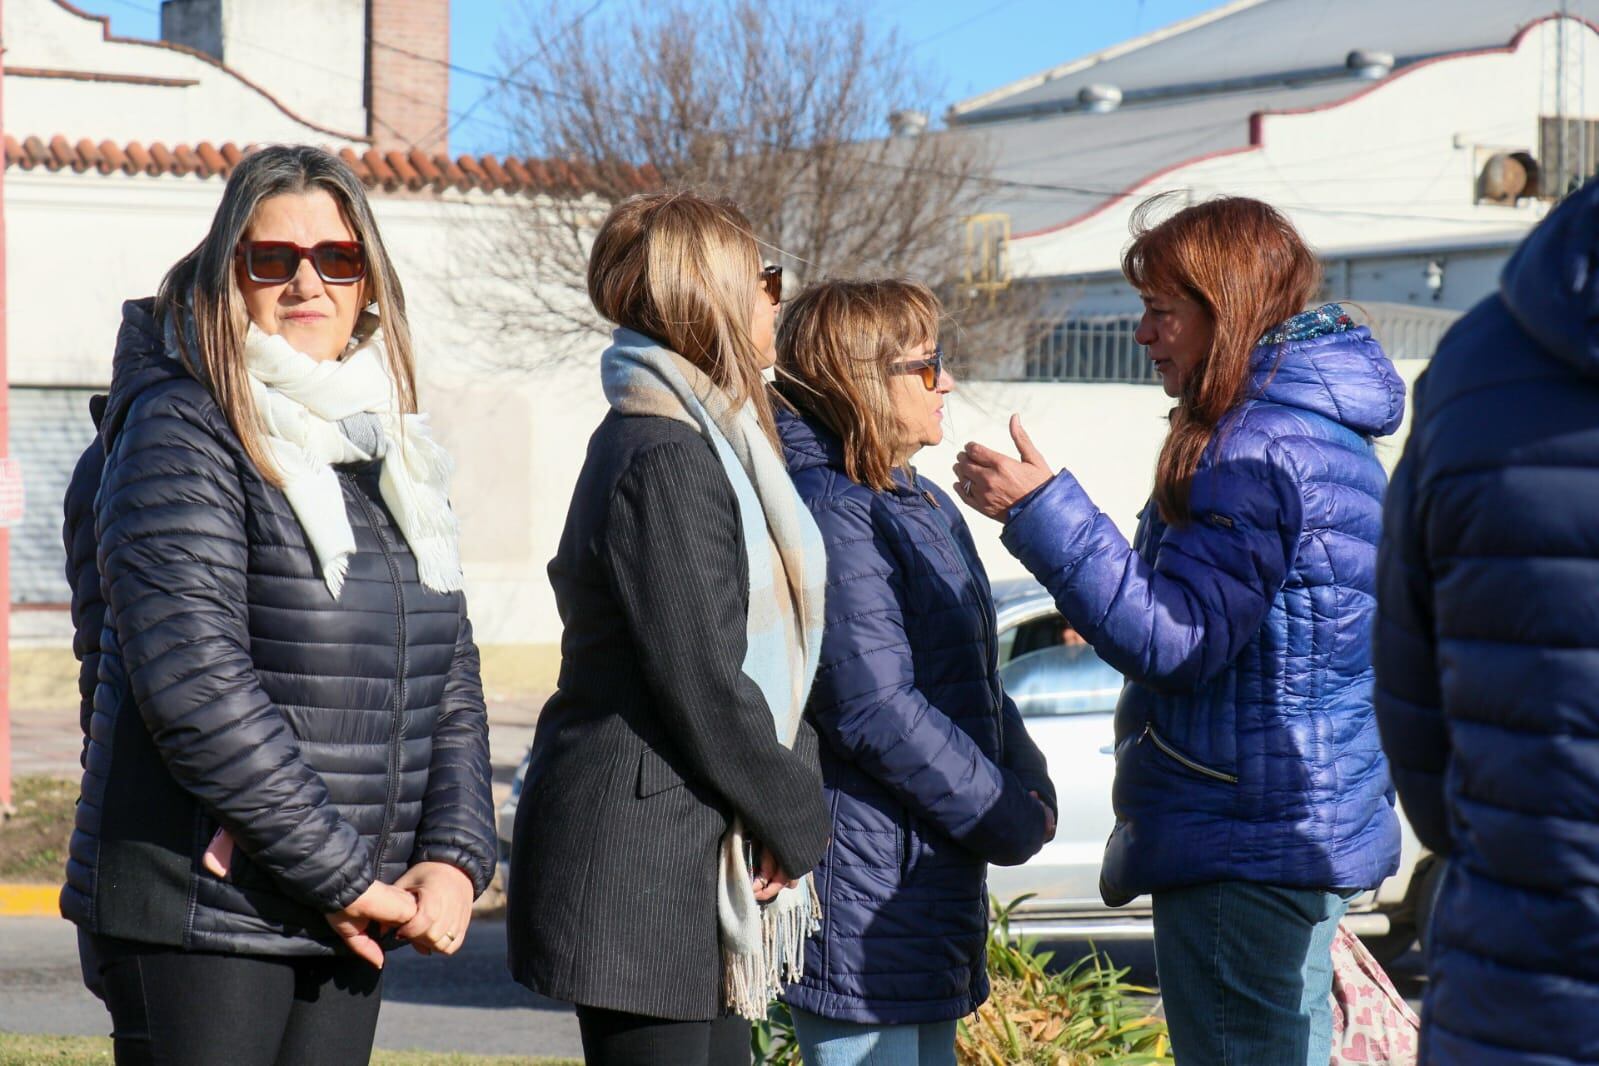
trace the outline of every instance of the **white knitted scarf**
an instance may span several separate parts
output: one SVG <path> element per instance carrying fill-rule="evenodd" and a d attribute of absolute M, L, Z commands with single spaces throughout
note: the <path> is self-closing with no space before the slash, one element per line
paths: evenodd
<path fill-rule="evenodd" d="M 357 546 L 334 465 L 382 458 L 379 493 L 417 561 L 419 578 L 425 587 L 442 593 L 462 588 L 457 522 L 447 498 L 453 463 L 445 449 L 432 438 L 425 415 L 401 413 L 386 359 L 381 330 L 376 328 L 339 361 L 319 361 L 298 351 L 280 336 L 266 334 L 251 324 L 245 342 L 245 359 L 253 398 L 272 460 L 284 478 L 283 490 L 312 547 L 327 586 L 336 600 Z M 376 426 L 376 448 L 362 447 L 350 439 L 340 421 L 365 416 Z"/>

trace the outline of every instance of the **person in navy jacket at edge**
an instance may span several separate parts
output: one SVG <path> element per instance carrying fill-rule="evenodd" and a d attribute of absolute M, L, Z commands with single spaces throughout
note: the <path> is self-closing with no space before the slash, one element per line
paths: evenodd
<path fill-rule="evenodd" d="M 958 491 L 971 506 L 1006 524 L 1002 542 L 1047 586 L 1067 621 L 1128 680 L 1117 710 L 1113 829 L 1102 869 L 1102 895 L 1113 906 L 1149 892 L 1153 897 L 1156 957 L 1175 1055 L 1184 1066 L 1325 1065 L 1330 1055 L 1330 944 L 1350 895 L 1377 885 L 1397 868 L 1400 832 L 1373 712 L 1370 637 L 1384 476 L 1373 441 L 1396 430 L 1403 414 L 1404 385 L 1378 344 L 1334 303 L 1301 314 L 1321 286 L 1320 264 L 1285 217 L 1259 200 L 1222 197 L 1153 221 L 1159 201 L 1140 207 L 1122 269 L 1146 305 L 1135 338 L 1147 347 L 1167 394 L 1176 398 L 1154 485 L 1131 546 L 1069 471 L 1054 475 L 1015 417 L 1010 426 L 1021 460 L 969 443 L 955 465 Z"/>
<path fill-rule="evenodd" d="M 1446 334 L 1416 390 L 1415 421 L 1389 495 L 1378 572 L 1375 708 L 1396 784 L 1418 838 L 1449 861 L 1432 917 L 1421 1063 L 1566 1064 L 1599 1062 L 1599 630 L 1594 590 L 1599 581 L 1599 344 L 1593 309 L 1599 301 L 1599 183 L 1572 195 L 1522 243 L 1503 270 L 1498 291 L 1471 310 Z"/>
<path fill-rule="evenodd" d="M 823 281 L 787 305 L 778 333 L 779 427 L 790 472 L 824 535 L 829 571 L 821 662 L 807 711 L 821 738 L 821 766 L 832 823 L 831 841 L 816 873 L 826 921 L 807 946 L 804 976 L 786 991 L 806 1064 L 954 1064 L 956 1023 L 986 999 L 987 863 L 1021 864 L 1053 837 L 1055 797 L 1044 763 L 998 677 L 995 616 L 989 584 L 966 525 L 953 502 L 908 465 L 919 448 L 942 441 L 945 399 L 955 386 L 938 348 L 939 305 L 932 292 L 914 281 Z"/>

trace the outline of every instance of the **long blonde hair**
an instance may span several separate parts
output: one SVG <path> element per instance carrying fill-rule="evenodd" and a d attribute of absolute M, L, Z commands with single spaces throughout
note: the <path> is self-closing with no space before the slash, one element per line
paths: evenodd
<path fill-rule="evenodd" d="M 366 254 L 365 303 L 376 303 L 385 341 L 386 355 L 402 412 L 417 411 L 413 345 L 406 318 L 404 293 L 381 238 L 362 184 L 346 164 L 324 150 L 303 144 L 266 147 L 247 156 L 232 172 L 206 237 L 167 272 L 156 295 L 157 320 L 174 324 L 180 354 L 192 371 L 207 385 L 255 466 L 266 480 L 280 487 L 283 481 L 266 448 L 263 427 L 252 400 L 244 357 L 244 342 L 249 323 L 235 268 L 235 251 L 262 201 L 274 196 L 322 189 L 329 193 Z M 192 320 L 192 332 L 184 326 L 185 317 Z"/>
<path fill-rule="evenodd" d="M 588 265 L 588 292 L 595 309 L 609 321 L 652 338 L 690 362 L 726 393 L 735 408 L 751 402 L 768 438 L 776 443 L 775 422 L 762 375 L 762 354 L 750 334 L 752 300 L 762 261 L 748 220 L 735 205 L 681 192 L 638 195 L 618 203 L 605 219 L 594 242 Z"/>
<path fill-rule="evenodd" d="M 777 337 L 779 378 L 783 397 L 800 410 L 811 415 L 841 438 L 846 472 L 852 480 L 879 491 L 889 490 L 904 430 L 891 396 L 890 365 L 904 358 L 906 350 L 937 339 L 941 310 L 936 296 L 925 285 L 906 279 L 856 281 L 832 280 L 812 285 L 786 306 Z"/>

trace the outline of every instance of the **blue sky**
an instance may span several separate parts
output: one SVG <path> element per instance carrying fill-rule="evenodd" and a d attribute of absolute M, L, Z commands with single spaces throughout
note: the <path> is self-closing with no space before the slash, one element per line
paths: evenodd
<path fill-rule="evenodd" d="M 902 36 L 946 86 L 945 102 L 957 101 L 1222 4 L 1220 0 L 861 0 L 870 17 Z M 453 0 L 451 60 L 462 67 L 491 74 L 497 67 L 496 39 L 503 28 L 513 27 L 520 0 Z M 451 148 L 458 152 L 502 151 L 502 132 L 495 120 L 492 101 L 478 102 L 492 82 L 456 72 L 451 81 L 451 111 L 470 114 L 451 133 Z M 127 36 L 156 38 L 159 34 L 158 0 L 72 0 L 82 10 L 111 17 L 114 32 Z M 631 0 L 606 0 L 621 9 Z"/>

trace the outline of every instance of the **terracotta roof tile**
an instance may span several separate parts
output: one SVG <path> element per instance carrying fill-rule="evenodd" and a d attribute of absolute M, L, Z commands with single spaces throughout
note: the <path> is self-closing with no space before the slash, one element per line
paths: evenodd
<path fill-rule="evenodd" d="M 128 144 L 125 149 L 128 160 L 139 171 L 153 176 L 159 173 L 150 154 L 141 143 L 135 141 Z"/>
<path fill-rule="evenodd" d="M 561 161 L 511 157 L 427 154 L 420 151 L 383 153 L 344 147 L 336 153 L 367 187 L 392 192 L 404 189 L 415 193 L 478 190 L 516 195 L 574 191 L 588 185 L 594 177 L 585 169 Z M 70 144 L 64 135 L 55 134 L 46 142 L 37 136 L 5 135 L 3 166 L 31 170 L 41 167 L 52 172 L 68 169 L 80 174 L 93 170 L 105 176 L 120 171 L 126 175 L 226 177 L 255 146 L 240 147 L 233 142 L 164 145 L 161 141 L 94 142 L 86 137 Z M 645 189 L 656 183 L 651 168 L 640 168 L 618 176 Z"/>
<path fill-rule="evenodd" d="M 195 146 L 195 153 L 206 169 L 205 176 L 230 173 L 231 166 L 219 151 L 209 142 L 202 141 Z"/>
<path fill-rule="evenodd" d="M 133 170 L 122 150 L 113 142 L 108 139 L 102 141 L 96 148 L 97 156 L 97 167 L 102 174 L 108 174 L 116 170 L 122 170 L 131 174 Z"/>

